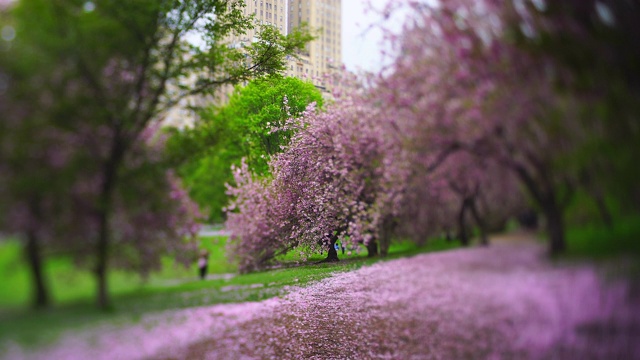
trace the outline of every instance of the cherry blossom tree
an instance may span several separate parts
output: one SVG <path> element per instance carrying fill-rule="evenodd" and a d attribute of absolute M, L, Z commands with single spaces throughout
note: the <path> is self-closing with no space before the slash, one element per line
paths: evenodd
<path fill-rule="evenodd" d="M 574 173 L 561 163 L 576 149 L 584 133 L 576 119 L 575 101 L 569 96 L 562 96 L 555 91 L 553 66 L 544 56 L 532 56 L 511 41 L 505 29 L 509 5 L 500 1 L 485 1 L 481 2 L 453 1 L 430 6 L 410 1 L 413 17 L 407 24 L 398 44 L 402 54 L 390 69 L 391 75 L 381 79 L 379 87 L 386 96 L 386 103 L 399 110 L 398 125 L 401 134 L 408 134 L 407 142 L 413 147 L 417 163 L 428 161 L 425 165 L 459 151 L 466 151 L 479 158 L 491 160 L 510 170 L 517 176 L 546 217 L 551 252 L 561 252 L 565 248 L 563 211 L 575 186 Z"/>
<path fill-rule="evenodd" d="M 33 290 L 32 305 L 38 308 L 48 306 L 51 298 L 44 275 L 43 248 L 59 247 L 64 232 L 74 225 L 73 217 L 68 215 L 71 208 L 70 183 L 80 163 L 73 155 L 77 152 L 73 147 L 81 145 L 64 128 L 66 118 L 77 114 L 78 109 L 71 108 L 68 103 L 59 98 L 78 91 L 77 83 L 67 81 L 64 66 L 54 66 L 49 57 L 36 51 L 20 41 L 14 40 L 0 50 L 0 79 L 2 89 L 0 93 L 0 173 L 0 231 L 7 234 L 17 234 L 24 242 L 24 257 L 31 271 Z M 33 33 L 21 34 L 20 29 L 7 12 L 12 8 L 6 8 L 2 14 L 21 36 L 27 37 Z M 53 114 L 50 124 L 46 116 L 48 111 Z M 63 126 L 51 127 L 51 122 Z M 62 86 L 68 82 L 71 86 Z"/>
<path fill-rule="evenodd" d="M 450 203 L 441 204 L 447 209 L 457 209 L 456 215 L 449 214 L 441 220 L 440 226 L 445 225 L 452 229 L 452 224 L 447 224 L 447 220 L 455 219 L 457 223 L 458 237 L 463 245 L 469 245 L 469 234 L 467 218 L 470 214 L 479 231 L 481 245 L 488 245 L 488 233 L 493 224 L 500 223 L 504 224 L 508 218 L 517 212 L 522 203 L 522 198 L 515 179 L 511 173 L 491 160 L 480 158 L 470 153 L 461 151 L 450 156 L 445 163 L 432 174 L 430 183 L 426 184 L 427 190 L 436 187 L 433 191 L 448 199 Z M 438 189 L 438 181 L 444 184 L 444 189 Z"/>
<path fill-rule="evenodd" d="M 401 37 L 388 36 L 397 43 L 400 55 L 379 81 L 380 101 L 398 113 L 398 126 L 418 158 L 412 162 L 419 164 L 421 158 L 427 169 L 432 161 L 459 151 L 469 152 L 479 159 L 491 161 L 509 170 L 518 178 L 529 197 L 545 216 L 551 253 L 564 251 L 564 213 L 577 186 L 581 186 L 591 193 L 606 222 L 612 221 L 603 197 L 614 194 L 636 194 L 637 173 L 628 161 L 638 156 L 632 144 L 638 133 L 630 125 L 637 114 L 636 86 L 637 66 L 637 25 L 630 20 L 637 11 L 637 6 L 621 2 L 568 2 L 563 4 L 517 1 L 453 1 L 429 3 L 408 0 L 411 16 Z M 392 11 L 402 2 L 390 2 L 384 12 Z"/>
<path fill-rule="evenodd" d="M 275 157 L 270 163 L 273 178 L 257 180 L 240 167 L 236 176 L 237 187 L 230 187 L 230 194 L 235 198 L 229 207 L 227 226 L 232 233 L 232 253 L 239 260 L 241 269 L 249 270 L 260 266 L 275 255 L 297 248 L 310 252 L 328 250 L 327 262 L 339 259 L 333 245 L 339 240 L 353 248 L 361 243 L 375 249 L 372 245 L 379 236 L 385 215 L 392 210 L 389 188 L 393 185 L 385 170 L 390 159 L 386 156 L 392 153 L 384 135 L 374 121 L 375 109 L 353 99 L 342 99 L 325 112 L 317 113 L 312 106 L 302 116 L 298 131 L 293 137 L 285 152 Z"/>
<path fill-rule="evenodd" d="M 46 101 L 48 93 L 43 92 L 41 97 L 22 97 L 16 91 L 1 97 L 0 107 L 3 111 L 3 134 L 0 166 L 3 174 L 0 195 L 2 199 L 0 228 L 4 233 L 13 234 L 24 241 L 26 259 L 33 278 L 33 305 L 38 308 L 50 305 L 51 299 L 46 280 L 43 252 L 72 255 L 79 263 L 91 269 L 95 267 L 94 253 L 98 224 L 95 205 L 100 192 L 99 175 L 92 163 L 79 149 L 91 149 L 99 140 L 101 134 L 92 134 L 87 127 L 82 128 L 81 136 L 77 133 L 55 128 L 43 121 L 42 110 L 51 111 L 56 108 Z M 163 163 L 163 139 L 157 128 L 147 128 L 142 135 L 143 141 L 134 146 L 128 156 L 123 174 L 122 189 L 115 198 L 113 217 L 110 230 L 113 234 L 112 266 L 136 271 L 143 275 L 159 267 L 162 254 L 169 254 L 187 266 L 193 259 L 194 240 L 197 232 L 197 207 L 192 203 L 176 178 L 168 173 Z M 36 83 L 56 88 L 55 80 L 47 77 Z M 12 70 L 12 81 L 20 81 L 19 72 Z"/>
<path fill-rule="evenodd" d="M 168 134 L 157 125 L 146 129 L 141 134 L 141 142 L 132 147 L 126 159 L 122 172 L 122 187 L 114 198 L 114 208 L 110 231 L 113 239 L 111 265 L 117 268 L 133 270 L 145 277 L 152 271 L 160 269 L 162 256 L 168 255 L 186 267 L 192 263 L 196 255 L 196 241 L 201 215 L 196 204 L 190 199 L 180 180 L 166 164 L 165 143 Z M 100 225 L 95 213 L 94 205 L 100 195 L 99 173 L 85 174 L 88 178 L 73 185 L 71 196 L 74 201 L 75 219 L 80 222 L 75 233 L 71 230 L 66 232 L 67 236 L 77 236 L 74 242 L 67 245 L 67 252 L 70 246 L 74 251 L 70 254 L 81 264 L 93 269 L 96 262 L 94 251 L 98 239 L 96 235 Z M 83 216 L 85 210 L 89 214 Z"/>

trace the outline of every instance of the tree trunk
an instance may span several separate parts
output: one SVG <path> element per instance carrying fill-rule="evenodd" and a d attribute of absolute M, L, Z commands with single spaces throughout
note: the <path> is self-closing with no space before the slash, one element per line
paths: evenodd
<path fill-rule="evenodd" d="M 338 262 L 339 260 L 337 251 L 335 249 L 333 244 L 329 245 L 328 254 L 324 261 L 325 262 Z"/>
<path fill-rule="evenodd" d="M 549 238 L 549 251 L 551 255 L 555 255 L 563 253 L 566 249 L 564 219 L 563 212 L 553 199 L 546 202 L 543 204 L 543 209 L 546 220 L 547 231 Z"/>
<path fill-rule="evenodd" d="M 382 227 L 380 230 L 379 248 L 380 252 L 380 256 L 385 257 L 388 255 L 388 252 L 396 224 L 396 221 L 391 216 L 386 216 L 382 223 Z"/>
<path fill-rule="evenodd" d="M 328 247 L 328 253 L 327 257 L 323 260 L 322 259 L 321 263 L 328 262 L 338 262 L 339 260 L 337 250 L 335 249 L 335 245 L 338 239 L 336 235 L 331 235 L 330 237 L 330 241 Z"/>
<path fill-rule="evenodd" d="M 27 242 L 25 250 L 33 281 L 32 283 L 33 287 L 33 293 L 32 304 L 34 308 L 39 309 L 47 307 L 50 305 L 50 299 L 47 287 L 44 279 L 43 270 L 43 263 L 38 238 L 34 231 L 30 230 L 27 234 Z"/>
<path fill-rule="evenodd" d="M 540 185 L 524 166 L 515 164 L 512 168 L 520 178 L 534 199 L 542 210 L 546 219 L 546 225 L 549 238 L 549 252 L 553 255 L 560 254 L 566 250 L 566 246 L 564 234 L 564 209 L 559 205 L 553 183 L 547 182 Z M 550 177 L 540 165 L 539 172 L 543 179 L 549 179 Z"/>
<path fill-rule="evenodd" d="M 107 310 L 110 308 L 110 301 L 108 292 L 107 271 L 108 249 L 108 215 L 103 213 L 104 214 L 100 214 L 100 227 L 97 247 L 96 262 L 97 299 L 96 297 L 98 309 Z"/>
<path fill-rule="evenodd" d="M 109 245 L 110 235 L 110 220 L 116 171 L 116 165 L 117 161 L 113 160 L 106 164 L 101 191 L 99 209 L 98 214 L 99 230 L 96 249 L 96 272 L 97 290 L 96 299 L 98 308 L 105 310 L 109 310 L 111 306 L 108 290 L 108 268 Z"/>
<path fill-rule="evenodd" d="M 378 244 L 376 240 L 372 238 L 366 246 L 368 252 L 367 257 L 372 258 L 370 257 L 374 257 L 378 255 Z"/>
<path fill-rule="evenodd" d="M 486 246 L 490 245 L 489 244 L 487 233 L 486 226 L 483 220 L 480 216 L 475 203 L 475 200 L 470 200 L 469 207 L 471 211 L 471 213 L 479 228 L 480 232 L 480 241 L 481 245 Z"/>
<path fill-rule="evenodd" d="M 466 233 L 465 214 L 467 205 L 465 200 L 459 212 L 458 217 L 459 237 L 460 241 L 463 246 L 468 246 L 469 244 L 469 240 L 467 232 Z"/>

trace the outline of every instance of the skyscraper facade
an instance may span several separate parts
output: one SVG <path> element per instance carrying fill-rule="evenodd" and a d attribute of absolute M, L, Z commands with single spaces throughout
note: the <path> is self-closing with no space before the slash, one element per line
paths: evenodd
<path fill-rule="evenodd" d="M 317 38 L 307 45 L 306 49 L 300 54 L 298 59 L 292 57 L 288 60 L 285 75 L 299 78 L 303 80 L 310 81 L 326 95 L 330 96 L 333 86 L 333 75 L 342 67 L 341 52 L 341 0 L 245 0 L 244 14 L 249 15 L 253 14 L 256 22 L 260 25 L 273 25 L 285 35 L 304 22 L 315 32 Z M 233 91 L 233 86 L 227 85 L 221 87 L 213 98 L 205 97 L 190 97 L 184 100 L 167 114 L 165 123 L 174 126 L 181 127 L 193 125 L 195 115 L 189 107 L 213 102 L 219 104 L 226 103 Z M 256 35 L 260 28 L 256 28 L 240 35 L 233 35 L 228 39 L 230 46 L 239 47 L 257 41 Z"/>
<path fill-rule="evenodd" d="M 288 30 L 287 25 L 287 14 L 288 0 L 245 0 L 245 6 L 244 11 L 245 15 L 249 15 L 253 14 L 258 24 L 263 25 L 274 25 L 281 33 L 286 34 Z M 255 35 L 259 29 L 258 28 L 249 31 L 245 34 L 231 37 L 231 43 L 236 46 L 244 44 L 248 44 L 256 40 Z"/>
<path fill-rule="evenodd" d="M 313 29 L 319 31 L 318 38 L 309 44 L 299 60 L 290 61 L 287 71 L 287 75 L 310 80 L 319 88 L 324 91 L 331 91 L 331 76 L 342 66 L 341 53 L 341 0 L 288 0 L 287 33 L 306 22 Z"/>
<path fill-rule="evenodd" d="M 288 34 L 304 22 L 315 32 L 317 39 L 311 42 L 300 55 L 300 59 L 290 58 L 287 65 L 286 75 L 310 81 L 321 90 L 327 92 L 331 90 L 331 76 L 342 66 L 341 55 L 341 0 L 246 0 L 245 15 L 253 14 L 258 24 L 273 25 L 284 34 Z M 249 31 L 245 34 L 231 37 L 230 41 L 233 46 L 241 46 L 257 40 L 255 36 L 258 29 Z"/>

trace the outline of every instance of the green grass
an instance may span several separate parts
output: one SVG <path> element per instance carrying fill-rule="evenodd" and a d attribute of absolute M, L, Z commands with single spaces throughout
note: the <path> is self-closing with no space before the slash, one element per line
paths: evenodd
<path fill-rule="evenodd" d="M 640 257 L 640 214 L 625 214 L 622 210 L 618 201 L 612 197 L 608 197 L 604 200 L 613 219 L 613 227 L 609 228 L 604 223 L 593 197 L 578 188 L 571 205 L 566 210 L 566 216 L 567 230 L 566 234 L 567 252 L 563 257 L 568 258 L 596 260 L 604 260 L 622 257 L 631 257 L 636 258 Z"/>
<path fill-rule="evenodd" d="M 115 306 L 113 311 L 107 313 L 96 310 L 93 304 L 93 280 L 88 272 L 75 270 L 66 259 L 54 259 L 47 264 L 47 271 L 52 275 L 56 305 L 53 309 L 35 312 L 26 309 L 28 294 L 28 274 L 19 260 L 19 250 L 17 242 L 0 244 L 0 270 L 4 280 L 0 286 L 0 293 L 3 297 L 0 304 L 0 340 L 9 339 L 28 345 L 42 344 L 56 339 L 62 331 L 90 326 L 105 322 L 120 324 L 132 323 L 145 314 L 159 311 L 233 302 L 257 301 L 285 294 L 294 286 L 303 286 L 330 276 L 335 273 L 353 270 L 380 260 L 379 258 L 366 258 L 366 252 L 350 256 L 339 255 L 343 260 L 336 263 L 315 264 L 315 258 L 297 266 L 292 266 L 296 260 L 287 267 L 279 269 L 204 281 L 197 280 L 195 265 L 189 270 L 177 268 L 167 259 L 163 270 L 144 284 L 133 274 L 122 272 L 110 273 L 110 287 Z M 408 242 L 394 244 L 385 260 L 427 252 L 456 248 L 457 244 L 438 239 L 420 247 Z M 202 238 L 202 246 L 210 251 L 210 271 L 215 274 L 227 273 L 234 269 L 224 258 L 224 237 Z M 66 276 L 70 278 L 61 281 Z"/>
<path fill-rule="evenodd" d="M 613 226 L 609 228 L 602 224 L 595 223 L 579 227 L 570 227 L 567 232 L 567 253 L 559 257 L 558 260 L 572 262 L 577 261 L 581 263 L 586 262 L 598 264 L 607 278 L 613 281 L 623 279 L 632 283 L 633 288 L 640 289 L 640 215 L 618 217 L 614 219 Z"/>
<path fill-rule="evenodd" d="M 17 241 L 7 240 L 0 244 L 0 275 L 2 280 L 0 284 L 0 309 L 23 307 L 29 301 L 30 291 L 30 274 L 26 265 L 22 260 L 21 246 Z M 95 282 L 93 274 L 88 271 L 79 270 L 75 267 L 71 258 L 58 256 L 45 261 L 45 275 L 55 302 L 60 303 L 70 303 L 93 297 L 95 291 Z M 111 294 L 117 295 L 130 293 L 141 288 L 165 286 L 178 282 L 191 281 L 195 280 L 197 276 L 197 266 L 195 261 L 188 269 L 168 258 L 162 258 L 162 271 L 152 274 L 145 282 L 136 274 L 125 271 L 112 270 L 109 274 L 109 287 Z M 224 251 L 226 240 L 224 236 L 202 237 L 200 247 L 208 250 L 210 254 L 209 261 L 209 268 L 211 273 L 219 274 L 236 272 L 236 268 L 227 262 Z"/>
<path fill-rule="evenodd" d="M 577 227 L 578 226 L 570 227 L 567 232 L 567 239 L 568 257 L 578 257 L 592 259 L 606 259 L 622 256 L 640 258 L 640 215 L 636 215 L 626 217 L 619 217 L 615 219 L 613 227 L 609 228 L 601 224 L 593 224 Z"/>

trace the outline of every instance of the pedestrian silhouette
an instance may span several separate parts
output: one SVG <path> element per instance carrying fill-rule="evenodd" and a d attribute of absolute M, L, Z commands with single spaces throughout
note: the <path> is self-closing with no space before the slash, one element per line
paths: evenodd
<path fill-rule="evenodd" d="M 198 262 L 199 273 L 201 280 L 204 280 L 206 277 L 208 269 L 208 257 L 209 255 L 207 251 L 203 250 L 200 255 Z"/>

